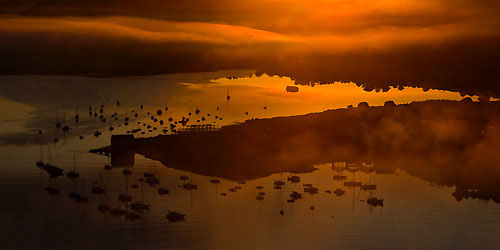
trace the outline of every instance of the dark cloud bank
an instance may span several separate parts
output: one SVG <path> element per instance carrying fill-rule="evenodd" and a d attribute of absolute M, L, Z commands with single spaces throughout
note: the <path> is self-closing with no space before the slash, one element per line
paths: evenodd
<path fill-rule="evenodd" d="M 187 72 L 202 72 L 226 69 L 255 69 L 264 73 L 289 76 L 301 84 L 324 83 L 337 81 L 362 83 L 367 89 L 385 89 L 389 86 L 415 86 L 450 90 L 470 94 L 499 97 L 500 45 L 500 9 L 498 1 L 421 1 L 414 7 L 405 7 L 398 11 L 389 6 L 385 9 L 369 5 L 357 9 L 341 3 L 326 4 L 321 1 L 314 1 L 319 7 L 304 6 L 300 11 L 292 11 L 291 7 L 284 7 L 281 21 L 274 7 L 278 3 L 267 1 L 229 3 L 224 1 L 66 1 L 18 1 L 2 2 L 4 9 L 0 25 L 0 74 L 132 75 L 144 75 Z M 337 15 L 325 16 L 320 8 L 340 8 L 355 18 L 348 19 L 333 11 Z M 298 22 L 297 15 L 308 14 Z"/>

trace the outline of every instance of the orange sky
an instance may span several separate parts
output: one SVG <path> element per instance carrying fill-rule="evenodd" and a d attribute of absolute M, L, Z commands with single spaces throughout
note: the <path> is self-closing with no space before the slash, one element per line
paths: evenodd
<path fill-rule="evenodd" d="M 55 1 L 17 0 L 0 7 L 0 51 L 4 56 L 1 74 L 150 74 L 209 71 L 227 69 L 257 69 L 270 74 L 286 75 L 304 82 L 312 81 L 317 82 L 351 81 L 374 84 L 416 84 L 424 87 L 428 84 L 440 88 L 461 90 L 463 86 L 476 85 L 477 79 L 488 88 L 499 85 L 496 73 L 500 57 L 497 45 L 500 41 L 500 1 L 436 0 L 369 1 L 365 0 L 242 0 L 238 1 L 220 0 L 151 0 L 141 1 L 95 0 Z"/>
<path fill-rule="evenodd" d="M 221 0 L 189 1 L 182 3 L 155 0 L 143 1 L 124 1 L 118 5 L 113 5 L 114 0 L 102 1 L 75 1 L 75 5 L 51 3 L 39 4 L 26 0 L 23 8 L 5 8 L 12 10 L 1 17 L 0 32 L 7 34 L 14 31 L 23 32 L 47 32 L 54 35 L 61 33 L 65 34 L 127 38 L 157 42 L 175 41 L 226 44 L 233 45 L 238 44 L 279 42 L 321 47 L 329 49 L 351 47 L 390 47 L 395 44 L 441 42 L 463 37 L 497 34 L 500 21 L 500 1 L 478 1 L 461 0 L 457 1 L 443 0 L 437 1 L 425 0 L 377 1 L 355 0 L 312 0 L 308 1 L 290 0 L 225 1 Z"/>

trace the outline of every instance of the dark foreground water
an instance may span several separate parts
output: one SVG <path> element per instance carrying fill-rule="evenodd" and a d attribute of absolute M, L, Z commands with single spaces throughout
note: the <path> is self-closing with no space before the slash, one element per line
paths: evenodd
<path fill-rule="evenodd" d="M 89 198 L 89 203 L 80 204 L 69 198 L 68 194 L 75 189 L 75 182 L 64 177 L 51 180 L 34 166 L 35 155 L 27 153 L 25 148 L 12 147 L 2 149 L 0 192 L 2 203 L 0 208 L 1 238 L 4 249 L 140 249 L 155 249 L 159 248 L 176 249 L 336 249 L 495 249 L 499 246 L 500 214 L 498 204 L 471 200 L 456 201 L 452 195 L 453 187 L 437 187 L 402 172 L 395 174 L 380 174 L 356 172 L 356 179 L 367 183 L 371 181 L 377 185 L 377 191 L 363 191 L 359 188 L 344 187 L 340 182 L 332 180 L 332 176 L 339 173 L 332 170 L 331 164 L 320 165 L 314 173 L 300 174 L 301 183 L 286 182 L 289 173 L 277 174 L 242 184 L 222 179 L 220 184 L 212 184 L 209 177 L 196 175 L 161 166 L 139 156 L 130 177 L 123 176 L 121 168 L 104 172 L 103 167 L 107 162 L 106 158 L 86 153 L 77 153 L 78 169 L 82 178 L 76 181 L 76 190 Z M 151 206 L 150 211 L 139 213 L 143 218 L 134 221 L 126 220 L 124 216 L 115 217 L 98 211 L 97 206 L 101 204 L 125 208 L 125 204 L 118 201 L 118 194 L 128 192 L 136 200 L 142 200 Z M 159 176 L 160 184 L 152 187 L 136 180 L 143 172 L 154 172 Z M 97 180 L 107 188 L 105 195 L 91 195 L 90 188 L 92 180 Z M 186 221 L 170 222 L 165 218 L 169 210 L 186 214 Z M 70 170 L 73 163 L 72 157 L 61 152 L 57 161 L 59 166 L 67 166 Z M 185 190 L 178 186 L 186 183 L 179 178 L 184 174 L 198 186 L 196 190 Z M 373 194 L 384 199 L 384 206 L 373 207 L 364 201 Z M 309 183 L 318 188 L 318 194 L 309 194 L 303 192 L 303 183 Z M 292 191 L 299 191 L 304 197 L 292 203 L 287 202 Z M 49 195 L 44 188 L 49 186 L 56 188 L 60 191 L 59 195 Z M 274 189 L 274 180 L 282 180 L 287 183 L 280 190 Z M 161 196 L 157 193 L 160 186 L 169 189 L 171 194 Z M 341 196 L 325 191 L 341 188 L 347 192 Z M 256 199 L 259 192 L 266 192 L 262 201 Z M 233 193 L 227 190 L 238 185 L 242 188 Z M 138 189 L 127 188 L 127 184 L 138 184 Z M 349 179 L 355 174 L 346 172 Z M 263 185 L 262 191 L 255 188 Z M 223 191 L 228 196 L 220 196 Z"/>

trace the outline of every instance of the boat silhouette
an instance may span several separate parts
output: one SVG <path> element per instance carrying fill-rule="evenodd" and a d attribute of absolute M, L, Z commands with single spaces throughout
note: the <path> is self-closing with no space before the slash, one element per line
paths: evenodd
<path fill-rule="evenodd" d="M 148 210 L 149 212 L 150 208 L 150 205 L 148 204 L 143 203 L 143 201 L 137 201 L 130 203 L 129 206 L 132 210 L 141 211 Z"/>
<path fill-rule="evenodd" d="M 75 153 L 73 153 L 73 170 L 68 172 L 67 174 L 66 174 L 68 178 L 73 180 L 77 178 L 79 178 L 79 173 L 76 172 L 76 162 Z"/>
<path fill-rule="evenodd" d="M 92 187 L 91 190 L 92 194 L 104 194 L 106 190 L 104 188 L 98 187 Z"/>
<path fill-rule="evenodd" d="M 185 189 L 190 190 L 197 189 L 197 185 L 195 184 L 189 183 L 185 183 L 187 184 L 183 184 L 182 188 Z"/>
<path fill-rule="evenodd" d="M 383 199 L 379 199 L 375 197 L 371 197 L 373 198 L 369 198 L 366 200 L 367 204 L 368 204 L 375 207 L 378 206 L 384 206 L 383 201 L 384 201 Z"/>
<path fill-rule="evenodd" d="M 347 187 L 360 187 L 362 184 L 362 182 L 359 182 L 354 179 L 356 178 L 355 171 L 358 171 L 356 170 L 351 170 L 354 171 L 353 174 L 353 180 L 348 181 L 344 181 L 343 185 Z M 348 172 L 349 170 L 349 163 L 348 165 Z M 357 168 L 357 166 L 359 165 L 355 164 L 356 168 Z M 352 167 L 351 169 L 353 169 Z"/>
<path fill-rule="evenodd" d="M 131 171 L 127 169 L 123 169 L 122 171 L 122 175 L 123 174 L 126 176 L 130 175 L 133 173 Z"/>
<path fill-rule="evenodd" d="M 144 178 L 153 178 L 156 176 L 152 173 L 145 173 L 143 174 Z"/>
<path fill-rule="evenodd" d="M 274 183 L 275 186 L 281 186 L 285 185 L 285 182 L 284 182 L 280 180 L 275 180 Z"/>
<path fill-rule="evenodd" d="M 293 200 L 302 199 L 302 194 L 295 191 L 291 191 L 293 192 L 290 194 L 290 196 Z"/>
<path fill-rule="evenodd" d="M 343 184 L 344 186 L 349 187 L 360 187 L 362 184 L 362 182 L 352 181 L 345 181 Z"/>
<path fill-rule="evenodd" d="M 334 189 L 334 194 L 338 195 L 336 196 L 341 196 L 345 194 L 345 190 L 343 190 L 339 188 L 338 187 L 335 191 Z"/>
<path fill-rule="evenodd" d="M 118 196 L 118 200 L 121 202 L 122 202 L 126 203 L 132 201 L 132 197 L 126 194 L 121 194 Z"/>
<path fill-rule="evenodd" d="M 300 177 L 298 176 L 293 175 L 289 177 L 288 176 L 287 180 L 293 183 L 296 183 L 300 182 Z"/>
<path fill-rule="evenodd" d="M 311 194 L 311 195 L 319 193 L 318 192 L 318 188 L 312 186 L 312 185 L 310 186 L 305 186 L 304 188 L 304 192 L 307 193 Z"/>
<path fill-rule="evenodd" d="M 106 189 L 102 187 L 102 176 L 100 171 L 99 174 L 99 182 L 94 182 L 96 181 L 92 182 L 98 184 L 98 186 L 92 187 L 91 190 L 92 194 L 104 194 L 106 191 Z"/>
<path fill-rule="evenodd" d="M 110 207 L 104 204 L 102 204 L 98 206 L 97 209 L 99 212 L 106 213 L 110 210 Z"/>
<path fill-rule="evenodd" d="M 124 215 L 128 212 L 127 211 L 120 208 L 112 208 L 114 209 L 109 209 L 108 212 L 109 214 L 117 217 L 123 215 Z"/>
<path fill-rule="evenodd" d="M 158 178 L 154 177 L 149 177 L 145 179 L 145 183 L 150 184 L 148 185 L 152 186 L 156 185 L 160 183 L 160 180 Z"/>
<path fill-rule="evenodd" d="M 44 165 L 45 165 L 43 161 L 40 160 L 36 162 L 36 167 L 40 168 L 40 169 L 44 167 Z"/>
<path fill-rule="evenodd" d="M 47 172 L 48 173 L 50 177 L 55 178 L 63 175 L 63 169 L 53 166 L 49 164 L 45 164 L 43 168 L 43 170 Z"/>
<path fill-rule="evenodd" d="M 164 195 L 169 194 L 169 190 L 164 188 L 160 188 L 159 187 L 158 192 L 160 195 Z"/>
<path fill-rule="evenodd" d="M 346 180 L 347 176 L 339 174 L 333 176 L 333 180 Z"/>
<path fill-rule="evenodd" d="M 367 191 L 376 190 L 377 186 L 378 185 L 372 184 L 363 184 L 360 186 L 361 190 Z"/>
<path fill-rule="evenodd" d="M 218 179 L 212 179 L 211 178 L 210 183 L 216 184 L 219 184 L 221 181 Z"/>
<path fill-rule="evenodd" d="M 166 217 L 169 221 L 170 222 L 174 222 L 181 221 L 185 220 L 185 215 L 180 213 L 176 212 L 169 211 L 169 212 Z"/>

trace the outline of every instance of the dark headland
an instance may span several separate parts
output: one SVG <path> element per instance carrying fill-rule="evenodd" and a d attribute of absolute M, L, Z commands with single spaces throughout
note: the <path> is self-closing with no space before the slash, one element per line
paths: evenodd
<path fill-rule="evenodd" d="M 393 172 L 398 168 L 413 175 L 440 185 L 458 186 L 454 194 L 457 199 L 472 197 L 500 201 L 500 102 L 473 102 L 468 98 L 461 101 L 429 101 L 398 105 L 388 102 L 383 106 L 371 107 L 362 103 L 357 107 L 345 108 L 298 116 L 248 120 L 240 124 L 226 126 L 215 132 L 200 132 L 131 139 L 124 145 L 111 145 L 114 148 L 143 155 L 148 158 L 161 161 L 166 166 L 209 176 L 215 176 L 235 180 L 242 180 L 258 178 L 281 172 L 309 172 L 315 169 L 311 165 L 341 161 L 374 163 L 377 172 Z"/>

